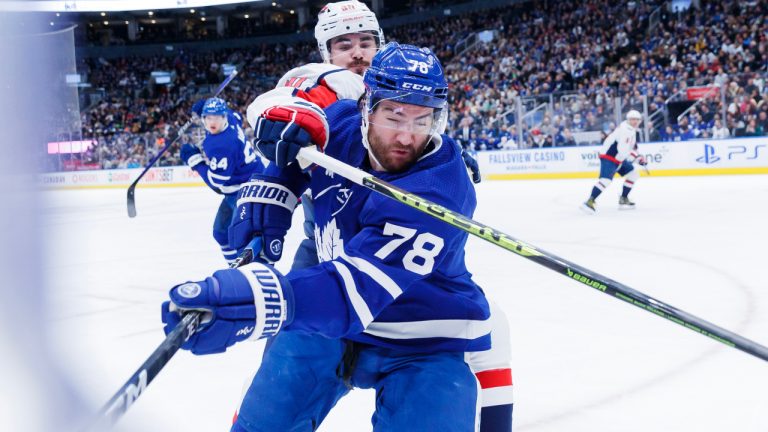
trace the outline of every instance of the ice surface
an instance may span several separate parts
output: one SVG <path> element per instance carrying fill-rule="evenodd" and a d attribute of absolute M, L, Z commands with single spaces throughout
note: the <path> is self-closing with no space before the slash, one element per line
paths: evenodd
<path fill-rule="evenodd" d="M 516 405 L 514 420 L 516 431 L 722 431 L 768 431 L 768 364 L 596 291 L 476 238 L 470 240 L 466 256 L 476 280 L 508 314 L 511 327 Z M 564 180 L 485 182 L 478 186 L 479 205 L 474 219 L 768 346 L 768 253 L 768 176 L 726 176 L 716 177 L 640 178 L 632 195 L 638 210 L 618 211 L 616 183 L 598 200 L 598 216 L 584 215 L 577 208 L 592 188 L 594 180 Z M 137 195 L 138 218 L 126 217 L 125 190 L 52 191 L 44 194 L 49 246 L 45 273 L 51 289 L 47 301 L 56 352 L 66 372 L 78 383 L 95 410 L 112 395 L 163 339 L 159 311 L 168 289 L 178 282 L 202 278 L 225 265 L 209 232 L 220 198 L 205 188 L 139 189 Z M 120 431 L 226 431 L 247 379 L 259 364 L 264 342 L 239 344 L 223 355 L 196 357 L 186 352 L 178 353 L 119 423 Z M 369 431 L 374 392 L 357 390 L 340 402 L 319 430 L 323 431 Z M 298 211 L 285 249 L 290 256 L 301 236 Z M 285 270 L 291 259 L 287 255 L 278 267 Z"/>

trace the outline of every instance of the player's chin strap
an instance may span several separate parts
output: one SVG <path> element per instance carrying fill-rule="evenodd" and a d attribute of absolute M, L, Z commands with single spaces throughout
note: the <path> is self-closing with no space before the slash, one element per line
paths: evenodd
<path fill-rule="evenodd" d="M 768 347 L 760 344 L 672 306 L 600 274 L 542 250 L 479 222 L 399 188 L 359 169 L 310 148 L 303 148 L 299 151 L 298 156 L 346 178 L 360 185 L 429 215 L 436 219 L 530 260 L 600 292 L 607 294 L 685 327 L 730 347 L 735 348 L 768 362 Z"/>

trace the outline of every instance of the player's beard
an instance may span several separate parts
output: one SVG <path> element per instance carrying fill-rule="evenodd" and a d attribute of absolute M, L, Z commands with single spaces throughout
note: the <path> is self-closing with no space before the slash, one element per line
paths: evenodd
<path fill-rule="evenodd" d="M 386 172 L 396 173 L 408 170 L 418 159 L 422 154 L 427 143 L 427 137 L 424 137 L 423 141 L 417 145 L 412 145 L 406 146 L 396 143 L 385 143 L 384 140 L 373 131 L 370 130 L 368 135 L 370 151 L 378 162 L 383 167 Z"/>

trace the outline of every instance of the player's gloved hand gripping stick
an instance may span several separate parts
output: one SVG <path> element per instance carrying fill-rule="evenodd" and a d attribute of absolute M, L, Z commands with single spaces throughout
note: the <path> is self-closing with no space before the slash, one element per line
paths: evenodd
<path fill-rule="evenodd" d="M 183 136 L 187 129 L 192 125 L 193 119 L 191 118 L 178 129 L 176 138 L 160 150 L 157 154 L 148 164 L 145 168 L 129 187 L 127 193 L 127 201 L 128 215 L 132 218 L 137 215 L 135 203 L 135 189 L 139 181 L 166 151 Z M 217 97 L 237 75 L 239 68 L 235 68 L 225 80 L 218 87 L 213 97 Z"/>
<path fill-rule="evenodd" d="M 517 254 L 598 291 L 612 296 L 711 338 L 730 347 L 738 349 L 768 362 L 768 347 L 760 344 L 658 300 L 618 282 L 521 241 L 484 224 L 475 221 L 388 183 L 366 172 L 335 159 L 310 147 L 305 147 L 298 152 L 298 158 L 318 165 L 358 184 L 432 216 L 437 219 L 473 235 Z"/>
<path fill-rule="evenodd" d="M 167 335 L 165 339 L 139 368 L 128 380 L 100 410 L 95 421 L 85 430 L 94 432 L 106 430 L 111 426 L 124 414 L 180 348 L 186 342 L 193 336 L 200 325 L 203 315 L 203 311 L 191 311 L 184 314 L 182 319 L 178 323 Z M 248 264 L 253 260 L 255 248 L 261 248 L 260 244 L 254 242 L 248 245 L 240 256 L 229 267 L 236 268 Z"/>

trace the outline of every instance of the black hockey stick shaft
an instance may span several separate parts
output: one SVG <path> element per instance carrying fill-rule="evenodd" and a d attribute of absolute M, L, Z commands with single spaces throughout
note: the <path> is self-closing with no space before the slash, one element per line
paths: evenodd
<path fill-rule="evenodd" d="M 86 430 L 91 431 L 99 431 L 111 427 L 119 418 L 123 416 L 135 401 L 166 365 L 185 341 L 194 334 L 200 324 L 201 312 L 192 311 L 185 314 L 179 324 L 167 335 L 165 339 L 139 368 L 99 411 L 96 421 Z M 251 263 L 254 254 L 250 245 L 229 267 L 235 268 Z"/>
<path fill-rule="evenodd" d="M 160 150 L 129 187 L 127 191 L 127 206 L 129 218 L 133 218 L 137 215 L 135 203 L 135 190 L 138 183 L 143 177 L 154 165 L 165 152 L 178 141 L 192 124 L 192 117 L 178 129 L 176 138 Z M 238 74 L 238 70 L 236 67 L 219 86 L 212 97 L 217 97 Z"/>
<path fill-rule="evenodd" d="M 598 291 L 610 295 L 731 347 L 768 361 L 768 348 L 758 343 L 663 302 L 618 282 L 517 239 L 509 235 L 401 189 L 369 174 L 311 148 L 303 148 L 299 153 L 299 157 L 323 167 L 358 184 L 427 214 L 439 220 L 519 255 Z"/>

